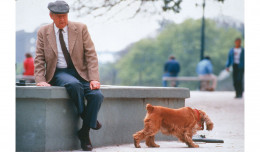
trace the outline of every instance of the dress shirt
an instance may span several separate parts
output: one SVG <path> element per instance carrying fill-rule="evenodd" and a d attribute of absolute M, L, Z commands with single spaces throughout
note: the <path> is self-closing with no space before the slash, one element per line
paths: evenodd
<path fill-rule="evenodd" d="M 62 50 L 60 43 L 59 36 L 59 27 L 58 29 L 54 23 L 55 36 L 56 36 L 57 49 L 58 53 L 57 68 L 67 68 L 67 64 L 64 56 Z M 68 42 L 68 28 L 67 26 L 63 28 L 63 32 L 62 32 L 65 44 L 68 51 L 69 51 Z"/>

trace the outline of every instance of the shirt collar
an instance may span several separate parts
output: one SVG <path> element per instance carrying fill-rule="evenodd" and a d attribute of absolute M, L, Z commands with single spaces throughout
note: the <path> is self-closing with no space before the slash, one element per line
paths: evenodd
<path fill-rule="evenodd" d="M 56 26 L 54 22 L 54 29 L 56 34 L 59 34 L 59 28 L 57 27 Z M 67 33 L 68 29 L 67 31 L 68 27 L 67 24 L 63 29 L 63 33 Z"/>

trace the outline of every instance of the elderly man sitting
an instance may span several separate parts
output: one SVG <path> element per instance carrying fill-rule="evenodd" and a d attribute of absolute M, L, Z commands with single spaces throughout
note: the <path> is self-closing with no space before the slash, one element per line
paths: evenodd
<path fill-rule="evenodd" d="M 35 63 L 35 78 L 37 86 L 61 86 L 65 87 L 69 95 L 76 106 L 80 117 L 82 118 L 83 122 L 82 128 L 79 130 L 78 135 L 83 150 L 87 151 L 91 151 L 92 147 L 89 135 L 90 129 L 96 130 L 100 129 L 102 125 L 97 120 L 98 113 L 104 98 L 99 88 L 100 88 L 97 54 L 86 25 L 81 23 L 68 21 L 69 5 L 63 1 L 57 1 L 48 3 L 48 8 L 50 11 L 50 18 L 54 21 L 51 24 L 43 26 L 38 30 Z M 87 100 L 87 105 L 85 105 L 85 97 Z"/>

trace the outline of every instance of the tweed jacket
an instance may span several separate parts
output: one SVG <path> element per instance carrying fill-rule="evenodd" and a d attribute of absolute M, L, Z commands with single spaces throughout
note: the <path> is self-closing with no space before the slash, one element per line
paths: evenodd
<path fill-rule="evenodd" d="M 81 77 L 87 81 L 90 81 L 94 80 L 99 81 L 98 61 L 97 56 L 94 45 L 92 41 L 86 25 L 81 23 L 68 21 L 68 37 L 69 53 L 75 68 Z M 54 31 L 54 23 L 43 26 L 39 29 L 37 35 L 36 52 L 36 56 L 34 62 L 35 66 L 35 70 L 34 74 L 36 83 L 43 82 L 50 82 L 54 75 L 56 69 L 58 54 L 55 34 Z"/>

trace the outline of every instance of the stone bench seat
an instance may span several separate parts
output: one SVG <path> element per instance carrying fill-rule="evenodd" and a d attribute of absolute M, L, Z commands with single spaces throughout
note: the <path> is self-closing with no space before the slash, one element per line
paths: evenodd
<path fill-rule="evenodd" d="M 193 77 L 163 77 L 162 80 L 171 81 L 213 81 L 213 79 L 211 78 L 207 78 Z"/>
<path fill-rule="evenodd" d="M 80 149 L 80 144 L 76 134 L 80 128 L 82 123 L 77 113 L 76 107 L 69 97 L 64 87 L 56 87 L 16 86 L 16 151 L 54 151 L 75 150 Z M 110 86 L 101 86 L 101 90 L 105 98 L 103 102 L 97 119 L 102 123 L 103 127 L 99 131 L 91 130 L 90 133 L 92 143 L 94 147 L 129 143 L 133 143 L 132 134 L 139 130 L 143 129 L 143 122 L 146 112 L 146 104 L 159 105 L 172 108 L 177 108 L 184 107 L 185 99 L 190 97 L 189 89 L 185 88 L 143 87 L 115 86 Z M 155 140 L 173 140 L 173 137 L 157 135 Z"/>

